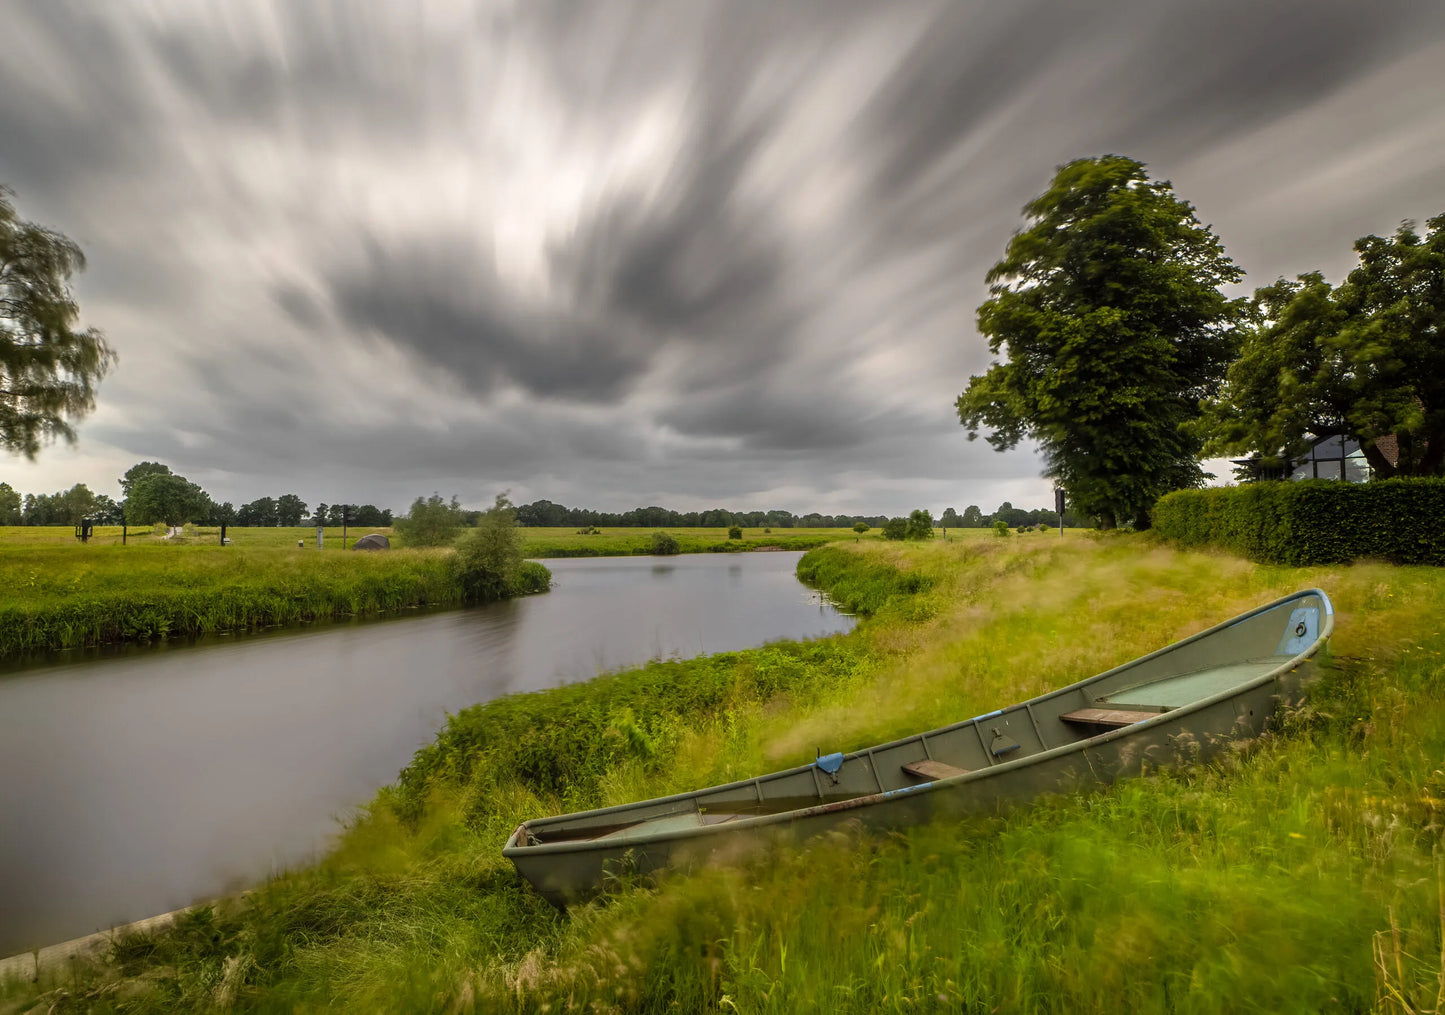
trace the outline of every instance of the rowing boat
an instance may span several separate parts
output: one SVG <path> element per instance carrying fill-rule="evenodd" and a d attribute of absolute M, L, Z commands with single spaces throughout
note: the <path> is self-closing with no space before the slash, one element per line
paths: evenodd
<path fill-rule="evenodd" d="M 598 891 L 607 876 L 732 859 L 771 837 L 808 837 L 853 821 L 874 829 L 911 826 L 942 815 L 987 812 L 1044 793 L 1081 789 L 1145 771 L 1204 760 L 1263 732 L 1281 707 L 1296 702 L 1334 625 L 1332 605 L 1323 590 L 1311 589 L 1284 597 L 1118 667 L 1019 704 L 896 741 L 848 753 L 821 755 L 812 763 L 760 777 L 656 799 L 528 821 L 518 827 L 502 851 L 545 898 L 560 907 Z"/>

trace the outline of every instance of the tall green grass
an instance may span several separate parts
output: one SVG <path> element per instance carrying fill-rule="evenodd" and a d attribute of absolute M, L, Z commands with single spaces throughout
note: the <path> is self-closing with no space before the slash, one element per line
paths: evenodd
<path fill-rule="evenodd" d="M 193 917 L 175 934 L 120 941 L 109 962 L 0 989 L 0 1003 L 67 1010 L 191 1009 L 730 1012 L 1426 1011 L 1438 1006 L 1442 948 L 1438 865 L 1445 808 L 1445 577 L 1436 569 L 1369 565 L 1307 570 L 1259 567 L 1232 558 L 1165 550 L 1137 537 L 850 546 L 804 558 L 836 598 L 851 584 L 875 615 L 848 636 L 627 671 L 591 684 L 503 700 L 461 713 L 358 818 L 326 861 Z M 500 856 L 501 841 L 524 817 L 681 790 L 799 762 L 820 746 L 846 750 L 992 708 L 1109 667 L 1290 590 L 1324 586 L 1339 608 L 1332 667 L 1284 729 L 1216 765 L 1132 781 L 1089 796 L 1051 798 L 989 818 L 944 822 L 888 836 L 839 835 L 771 852 L 747 865 L 618 886 L 608 898 L 559 916 L 539 901 Z"/>
<path fill-rule="evenodd" d="M 249 630 L 321 620 L 369 616 L 409 608 L 460 604 L 465 594 L 447 551 L 395 550 L 379 553 L 318 553 L 313 549 L 203 545 L 144 545 L 32 546 L 0 548 L 0 658 L 12 659 L 59 650 Z M 546 576 L 535 563 L 526 568 L 514 595 L 546 588 Z"/>

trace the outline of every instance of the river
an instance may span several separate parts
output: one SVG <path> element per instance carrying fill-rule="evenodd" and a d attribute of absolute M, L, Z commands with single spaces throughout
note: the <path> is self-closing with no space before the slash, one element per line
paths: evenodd
<path fill-rule="evenodd" d="M 0 673 L 0 956 L 107 928 L 255 884 L 274 871 L 306 863 L 322 851 L 345 818 L 389 782 L 453 711 L 509 693 L 541 689 L 654 659 L 685 657 L 843 631 L 853 622 L 795 579 L 796 552 L 550 560 L 555 587 L 547 594 L 479 607 L 241 637 L 213 637 L 192 645 L 85 654 Z"/>

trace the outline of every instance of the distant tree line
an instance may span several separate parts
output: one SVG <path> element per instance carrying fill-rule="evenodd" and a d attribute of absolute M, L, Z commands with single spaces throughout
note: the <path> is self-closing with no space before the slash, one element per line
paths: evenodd
<path fill-rule="evenodd" d="M 799 516 L 784 510 L 740 511 L 718 508 L 697 512 L 679 512 L 656 506 L 642 507 L 619 513 L 572 508 L 545 500 L 515 507 L 517 524 L 534 527 L 631 527 L 672 528 L 685 527 L 728 528 L 735 526 L 750 528 L 851 528 L 860 523 L 872 528 L 883 527 L 892 519 L 886 515 L 836 514 L 811 513 Z M 947 528 L 989 528 L 996 518 L 1002 518 L 1012 527 L 1037 524 L 1058 525 L 1058 515 L 1048 509 L 1020 510 L 1005 501 L 995 513 L 985 515 L 977 505 L 969 505 L 962 514 L 950 507 L 943 512 L 939 524 Z M 1069 511 L 1065 512 L 1065 525 L 1080 524 Z M 475 524 L 466 518 L 467 512 L 460 512 L 463 524 Z"/>
<path fill-rule="evenodd" d="M 290 492 L 275 498 L 262 497 L 237 507 L 230 502 L 217 502 L 198 486 L 160 462 L 141 462 L 134 466 L 119 480 L 123 495 L 119 502 L 103 494 L 95 494 L 83 483 L 53 494 L 20 494 L 8 484 L 0 482 L 0 525 L 74 525 L 87 518 L 97 525 L 146 525 L 160 523 L 175 527 L 187 523 L 249 527 L 290 527 L 321 524 L 338 527 L 344 522 L 360 527 L 381 527 L 393 524 L 392 510 L 369 505 L 319 503 L 313 513 L 299 496 Z"/>
<path fill-rule="evenodd" d="M 1042 508 L 1030 510 L 1016 508 L 1008 501 L 1004 501 L 992 514 L 986 514 L 976 505 L 968 505 L 961 514 L 953 508 L 945 509 L 937 524 L 943 528 L 991 528 L 996 521 L 1002 521 L 1010 528 L 1041 525 L 1055 528 L 1059 523 L 1058 513 L 1051 509 Z M 1066 527 L 1092 526 L 1092 519 L 1076 517 L 1072 511 L 1066 508 L 1063 520 Z"/>
<path fill-rule="evenodd" d="M 719 508 L 690 512 L 680 512 L 656 506 L 640 507 L 624 512 L 608 512 L 568 507 L 543 499 L 515 508 L 518 524 L 533 527 L 681 527 L 728 528 L 736 525 L 751 528 L 847 528 L 862 520 L 871 526 L 882 525 L 887 516 L 809 514 L 801 516 L 782 510 L 760 511 L 741 511 Z"/>

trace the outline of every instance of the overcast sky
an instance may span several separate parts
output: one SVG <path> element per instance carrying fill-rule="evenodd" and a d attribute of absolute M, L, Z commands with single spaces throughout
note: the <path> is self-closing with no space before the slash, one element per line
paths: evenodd
<path fill-rule="evenodd" d="M 1255 286 L 1314 268 L 1341 278 L 1357 237 L 1445 211 L 1445 4 L 1428 0 L 985 0 L 978 2 L 484 3 L 0 0 L 0 174 L 22 215 L 77 239 L 91 264 L 76 286 L 86 323 L 103 329 L 121 357 L 75 447 L 49 446 L 35 463 L 0 459 L 0 478 L 26 493 L 86 484 L 117 497 L 116 478 L 138 459 L 163 460 L 224 501 L 279 495 L 400 507 L 433 489 L 480 507 L 497 493 L 612 510 L 647 504 L 876 513 L 1052 503 L 1037 456 L 967 442 L 952 402 L 990 357 L 974 321 L 986 273 L 1059 163 L 1105 152 L 1135 156 L 1195 205 Z"/>

